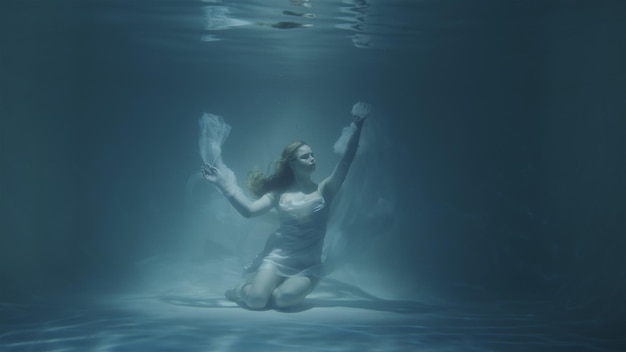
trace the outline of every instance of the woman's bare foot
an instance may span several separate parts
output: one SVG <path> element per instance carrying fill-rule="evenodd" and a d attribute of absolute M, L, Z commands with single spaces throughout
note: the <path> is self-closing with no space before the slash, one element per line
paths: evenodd
<path fill-rule="evenodd" d="M 227 299 L 236 303 L 240 303 L 243 302 L 243 289 L 246 285 L 250 284 L 245 282 L 239 284 L 233 288 L 227 290 L 224 295 Z"/>

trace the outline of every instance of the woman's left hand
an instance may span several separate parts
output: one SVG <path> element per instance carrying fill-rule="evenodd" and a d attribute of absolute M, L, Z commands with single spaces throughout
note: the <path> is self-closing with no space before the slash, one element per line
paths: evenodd
<path fill-rule="evenodd" d="M 354 122 L 357 126 L 361 126 L 369 114 L 371 110 L 371 106 L 368 104 L 362 102 L 358 102 L 353 106 L 352 110 L 352 114 L 354 117 Z"/>

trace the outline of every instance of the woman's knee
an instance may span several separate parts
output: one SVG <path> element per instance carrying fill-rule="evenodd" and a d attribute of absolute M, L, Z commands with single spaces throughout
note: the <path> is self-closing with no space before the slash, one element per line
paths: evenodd
<path fill-rule="evenodd" d="M 272 294 L 272 299 L 275 307 L 280 308 L 286 308 L 295 305 L 295 303 L 297 303 L 295 298 L 293 294 L 286 293 L 280 292 L 276 292 Z"/>
<path fill-rule="evenodd" d="M 262 296 L 258 295 L 249 295 L 245 300 L 246 306 L 251 309 L 262 309 L 266 307 L 269 300 L 269 298 L 267 297 Z"/>
<path fill-rule="evenodd" d="M 272 293 L 272 298 L 274 305 L 278 308 L 286 308 L 298 305 L 302 302 L 306 295 L 306 293 L 296 291 L 287 289 L 283 289 L 279 287 Z"/>
<path fill-rule="evenodd" d="M 271 292 L 267 292 L 263 290 L 255 290 L 254 287 L 251 287 L 247 294 L 244 300 L 247 306 L 251 309 L 261 309 L 266 307 L 269 301 L 271 296 Z"/>
<path fill-rule="evenodd" d="M 266 307 L 275 288 L 280 284 L 283 279 L 275 274 L 270 270 L 262 270 L 257 272 L 251 284 L 243 289 L 243 296 L 245 304 L 251 309 L 261 309 Z"/>

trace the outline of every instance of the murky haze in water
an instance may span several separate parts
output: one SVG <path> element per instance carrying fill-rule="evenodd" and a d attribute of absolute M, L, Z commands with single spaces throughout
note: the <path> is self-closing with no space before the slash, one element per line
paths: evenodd
<path fill-rule="evenodd" d="M 279 2 L 237 1 L 11 1 L 0 4 L 1 142 L 0 296 L 2 321 L 0 345 L 8 350 L 160 349 L 259 350 L 326 349 L 322 341 L 338 341 L 335 350 L 467 350 L 614 351 L 625 345 L 619 334 L 625 308 L 626 153 L 624 21 L 625 5 L 617 1 L 284 1 Z M 223 300 L 221 294 L 238 280 L 241 267 L 255 255 L 278 223 L 272 215 L 251 219 L 240 218 L 211 186 L 199 180 L 198 119 L 205 113 L 220 115 L 232 128 L 221 155 L 243 186 L 249 170 L 266 168 L 292 140 L 304 139 L 312 145 L 317 158 L 316 182 L 329 175 L 338 159 L 332 147 L 350 121 L 350 107 L 359 100 L 371 103 L 374 109 L 365 129 L 361 149 L 333 211 L 327 239 L 329 261 L 336 269 L 296 313 L 248 312 Z M 264 323 L 291 327 L 280 333 L 261 332 Z"/>

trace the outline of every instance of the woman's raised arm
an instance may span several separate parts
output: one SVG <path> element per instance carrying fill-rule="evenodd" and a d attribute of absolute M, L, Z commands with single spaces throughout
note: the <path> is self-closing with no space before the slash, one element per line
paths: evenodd
<path fill-rule="evenodd" d="M 364 122 L 369 113 L 370 109 L 368 105 L 359 101 L 353 106 L 352 113 L 354 117 L 353 126 L 354 130 L 347 143 L 346 148 L 342 155 L 340 160 L 330 176 L 323 181 L 321 185 L 321 191 L 323 196 L 327 201 L 331 201 L 343 183 L 348 173 L 350 167 L 357 151 L 362 128 Z"/>
<path fill-rule="evenodd" d="M 275 196 L 273 192 L 267 193 L 258 199 L 252 200 L 248 198 L 237 184 L 234 173 L 226 167 L 222 170 L 210 165 L 203 165 L 201 169 L 204 178 L 215 184 L 230 203 L 241 215 L 247 218 L 263 214 L 267 212 L 274 206 L 275 200 Z"/>

